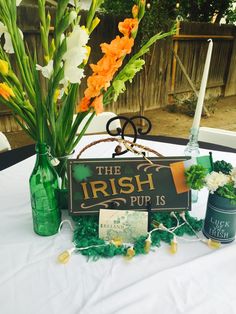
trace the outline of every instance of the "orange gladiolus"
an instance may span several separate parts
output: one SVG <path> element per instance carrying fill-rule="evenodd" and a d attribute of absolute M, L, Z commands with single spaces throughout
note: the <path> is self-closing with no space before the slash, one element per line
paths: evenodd
<path fill-rule="evenodd" d="M 92 64 L 90 66 L 92 69 L 94 73 L 104 76 L 109 81 L 112 79 L 114 74 L 122 64 L 122 60 L 120 59 L 116 60 L 110 56 L 108 55 L 104 55 L 104 56 L 96 65 Z"/>
<path fill-rule="evenodd" d="M 115 36 L 117 37 L 108 44 L 104 43 L 100 45 L 103 53 L 119 58 L 124 57 L 125 55 L 130 53 L 132 48 L 134 44 L 134 39 L 126 36 L 120 38 L 120 36 Z"/>
<path fill-rule="evenodd" d="M 94 101 L 92 102 L 91 107 L 93 107 L 95 112 L 96 112 L 97 116 L 98 114 L 103 112 L 103 95 L 98 96 L 100 97 L 96 97 Z"/>
<path fill-rule="evenodd" d="M 87 88 L 84 93 L 86 98 L 82 100 L 79 106 L 79 110 L 85 110 L 87 104 L 86 99 L 96 98 L 91 105 L 95 108 L 96 113 L 103 111 L 102 102 L 102 98 L 100 98 L 102 92 L 107 90 L 114 75 L 121 66 L 123 61 L 123 57 L 131 52 L 131 50 L 134 44 L 134 38 L 128 38 L 132 31 L 137 29 L 138 25 L 138 19 L 126 19 L 121 23 L 119 25 L 119 30 L 126 35 L 122 37 L 118 36 L 108 44 L 104 43 L 100 45 L 104 56 L 95 64 L 91 64 L 90 66 L 94 73 L 87 79 Z"/>
<path fill-rule="evenodd" d="M 118 27 L 120 32 L 125 36 L 130 36 L 132 32 L 137 31 L 138 27 L 138 19 L 134 18 L 128 18 L 121 22 L 119 23 Z"/>
<path fill-rule="evenodd" d="M 13 90 L 5 83 L 0 83 L 0 96 L 1 96 L 6 100 L 10 100 L 8 99 L 12 96 L 15 96 Z"/>
<path fill-rule="evenodd" d="M 99 96 L 101 89 L 102 89 L 106 90 L 110 85 L 109 81 L 108 83 L 105 76 L 99 75 L 94 74 L 88 78 L 87 83 L 88 87 L 85 91 L 85 96 L 88 98 L 92 98 L 98 96 Z"/>
<path fill-rule="evenodd" d="M 79 112 L 85 112 L 89 109 L 90 99 L 91 98 L 87 98 L 86 96 L 84 97 L 83 98 L 77 106 L 76 110 L 77 114 Z"/>

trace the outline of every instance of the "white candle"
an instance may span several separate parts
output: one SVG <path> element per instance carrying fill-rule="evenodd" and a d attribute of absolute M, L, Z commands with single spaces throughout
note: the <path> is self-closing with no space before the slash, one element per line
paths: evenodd
<path fill-rule="evenodd" d="M 206 59 L 203 74 L 200 89 L 197 102 L 196 108 L 193 121 L 192 128 L 195 132 L 198 132 L 200 123 L 203 106 L 205 95 L 206 88 L 207 84 L 208 76 L 210 66 L 211 58 L 212 53 L 213 45 L 212 39 L 209 39 L 209 44 Z"/>

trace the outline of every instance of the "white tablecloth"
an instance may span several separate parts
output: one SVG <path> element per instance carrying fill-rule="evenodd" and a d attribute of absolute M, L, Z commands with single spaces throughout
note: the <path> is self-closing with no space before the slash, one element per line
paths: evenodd
<path fill-rule="evenodd" d="M 217 250 L 212 250 L 202 243 L 198 242 L 185 242 L 180 240 L 177 255 L 171 255 L 168 251 L 168 245 L 164 243 L 148 255 L 138 256 L 127 262 L 123 257 L 115 257 L 111 259 L 101 259 L 96 262 L 88 261 L 80 254 L 73 255 L 69 263 L 65 265 L 58 264 L 56 260 L 59 253 L 66 249 L 71 248 L 72 231 L 68 227 L 64 226 L 61 233 L 50 237 L 41 237 L 33 233 L 28 181 L 35 160 L 34 156 L 0 172 L 0 314 L 109 314 L 113 313 L 132 314 L 147 314 L 151 313 L 170 314 L 180 313 L 193 314 L 231 314 L 236 313 L 236 243 L 225 245 Z M 176 155 L 183 155 L 184 146 L 145 141 L 138 141 L 152 148 L 167 156 Z M 84 153 L 81 157 L 110 157 L 116 144 L 98 144 Z M 202 191 L 199 195 L 199 202 L 193 206 L 191 216 L 204 217 L 206 206 L 207 191 Z M 213 152 L 214 161 L 223 159 L 234 164 L 236 160 L 234 154 L 222 152 Z M 100 136 L 84 137 L 78 146 L 78 150 L 83 147 L 91 140 L 100 138 Z M 202 155 L 208 151 L 201 150 Z"/>

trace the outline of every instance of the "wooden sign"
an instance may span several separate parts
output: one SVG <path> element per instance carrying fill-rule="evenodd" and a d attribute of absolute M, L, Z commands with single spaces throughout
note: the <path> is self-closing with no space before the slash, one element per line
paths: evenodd
<path fill-rule="evenodd" d="M 164 157 L 162 158 L 149 158 L 152 164 L 144 159 L 136 158 L 90 159 L 72 159 L 68 161 L 69 191 L 69 210 L 72 215 L 98 213 L 100 209 L 146 210 L 149 203 L 152 211 L 176 211 L 191 210 L 191 198 L 189 190 L 183 193 L 177 193 L 170 167 L 171 164 L 189 159 L 189 157 Z"/>

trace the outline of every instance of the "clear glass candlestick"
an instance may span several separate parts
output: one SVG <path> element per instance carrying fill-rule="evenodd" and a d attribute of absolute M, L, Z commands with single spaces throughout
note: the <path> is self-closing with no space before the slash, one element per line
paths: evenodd
<path fill-rule="evenodd" d="M 188 144 L 187 144 L 185 149 L 184 152 L 186 156 L 190 156 L 192 158 L 199 156 L 200 154 L 199 146 L 198 141 L 198 129 L 192 128 L 190 132 L 190 135 Z M 191 192 L 191 198 L 193 203 L 196 203 L 198 200 L 198 191 L 192 189 Z"/>

